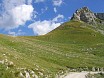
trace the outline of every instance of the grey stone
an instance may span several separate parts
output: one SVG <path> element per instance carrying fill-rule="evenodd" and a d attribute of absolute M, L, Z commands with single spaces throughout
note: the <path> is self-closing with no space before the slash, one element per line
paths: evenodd
<path fill-rule="evenodd" d="M 104 24 L 104 13 L 94 13 L 90 10 L 89 9 L 88 7 L 83 7 L 77 10 L 76 11 L 73 15 L 71 19 L 71 20 L 82 21 L 89 24 L 95 25 L 99 23 Z"/>

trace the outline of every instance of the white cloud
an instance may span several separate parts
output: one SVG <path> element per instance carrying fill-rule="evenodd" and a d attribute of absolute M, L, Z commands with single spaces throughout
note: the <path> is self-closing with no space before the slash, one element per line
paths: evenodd
<path fill-rule="evenodd" d="M 51 21 L 55 22 L 61 22 L 64 17 L 64 16 L 60 14 Z"/>
<path fill-rule="evenodd" d="M 28 26 L 28 28 L 32 28 L 35 34 L 36 33 L 39 35 L 43 35 L 51 31 L 59 26 L 63 23 L 62 21 L 64 17 L 64 16 L 59 14 L 58 16 L 51 20 L 37 21 L 34 23 Z"/>
<path fill-rule="evenodd" d="M 42 8 L 41 11 L 43 13 L 45 13 L 48 9 L 48 7 L 44 7 L 46 8 Z"/>
<path fill-rule="evenodd" d="M 54 11 L 56 14 L 57 10 L 56 7 L 54 7 Z"/>
<path fill-rule="evenodd" d="M 22 32 L 22 30 L 18 30 L 17 32 L 11 31 L 8 32 L 8 35 L 12 36 L 16 36 L 25 35 L 25 32 Z"/>
<path fill-rule="evenodd" d="M 53 0 L 53 4 L 54 6 L 58 6 L 62 5 L 63 1 L 64 0 Z"/>
<path fill-rule="evenodd" d="M 35 0 L 35 3 L 44 2 L 46 0 Z"/>
<path fill-rule="evenodd" d="M 11 31 L 10 32 L 9 30 L 8 35 L 12 36 L 16 36 L 16 33 Z"/>
<path fill-rule="evenodd" d="M 30 25 L 29 24 L 29 28 L 32 28 L 35 34 L 36 33 L 39 35 L 43 35 L 47 33 L 48 32 L 49 32 L 54 29 L 60 25 L 60 23 L 55 23 L 51 21 L 43 20 L 45 21 L 37 21 L 34 23 Z"/>
<path fill-rule="evenodd" d="M 25 3 L 29 5 L 30 4 L 32 3 L 32 0 L 25 0 Z"/>
<path fill-rule="evenodd" d="M 21 25 L 26 24 L 24 23 L 28 20 L 31 20 L 32 13 L 33 11 L 33 7 L 31 5 L 27 5 L 23 4 L 25 5 L 21 5 L 12 9 L 11 11 L 12 11 L 13 20 L 14 20 L 16 25 Z"/>
<path fill-rule="evenodd" d="M 68 17 L 69 21 L 72 17 L 70 16 Z"/>
<path fill-rule="evenodd" d="M 24 25 L 25 24 L 27 20 L 31 20 L 31 15 L 33 11 L 33 6 L 32 8 L 31 1 L 33 0 L 17 0 L 19 1 L 15 0 L 4 0 L 2 4 L 4 6 L 0 6 L 0 7 L 2 11 L 2 13 L 0 13 L 0 28 L 3 28 L 7 30 L 16 28 L 20 26 L 20 25 Z"/>

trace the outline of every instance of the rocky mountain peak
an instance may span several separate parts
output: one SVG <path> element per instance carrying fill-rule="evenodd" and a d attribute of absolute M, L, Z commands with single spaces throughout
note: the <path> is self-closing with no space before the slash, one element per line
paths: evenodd
<path fill-rule="evenodd" d="M 95 15 L 92 11 L 90 11 L 88 7 L 83 7 L 81 8 L 77 10 L 76 10 L 71 19 L 72 20 L 81 21 L 91 24 L 96 24 L 96 19 L 97 19 Z"/>

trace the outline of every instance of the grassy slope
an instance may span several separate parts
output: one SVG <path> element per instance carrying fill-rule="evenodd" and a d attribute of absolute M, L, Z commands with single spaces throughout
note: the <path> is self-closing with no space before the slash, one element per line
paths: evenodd
<path fill-rule="evenodd" d="M 0 35 L 0 60 L 8 58 L 6 59 L 13 61 L 17 68 L 18 67 L 24 67 L 33 69 L 37 67 L 35 66 L 38 65 L 39 66 L 39 70 L 45 73 L 56 73 L 60 70 L 64 70 L 68 68 L 67 67 L 77 68 L 78 67 L 87 67 L 85 66 L 91 67 L 95 66 L 96 67 L 103 67 L 104 65 L 104 51 L 104 37 L 103 35 L 99 33 L 94 31 L 95 30 L 88 28 L 90 27 L 85 27 L 85 24 L 83 23 L 72 21 L 64 24 L 59 27 L 51 32 L 43 36 L 31 37 L 12 37 L 8 36 Z M 46 70 L 44 71 L 40 70 L 42 69 Z M 3 54 L 6 54 L 4 57 Z"/>
<path fill-rule="evenodd" d="M 51 42 L 55 44 L 57 43 L 61 50 L 64 50 L 61 52 L 68 54 L 70 54 L 68 55 L 72 57 L 70 58 L 68 58 L 68 62 L 66 62 L 66 66 L 68 65 L 69 67 L 73 66 L 71 67 L 86 66 L 103 66 L 104 64 L 103 65 L 104 48 L 103 50 L 104 46 L 104 36 L 98 32 L 95 31 L 88 26 L 88 28 L 84 23 L 72 21 L 70 22 L 68 22 L 62 25 L 56 29 L 44 36 L 34 37 L 39 40 L 43 40 L 47 42 Z M 63 61 L 63 62 L 65 66 L 65 60 Z M 63 44 L 64 46 L 64 47 L 60 45 Z M 67 58 L 68 57 L 64 58 L 65 59 Z M 72 60 L 73 58 L 73 62 Z M 80 61 L 81 60 L 83 61 Z"/>

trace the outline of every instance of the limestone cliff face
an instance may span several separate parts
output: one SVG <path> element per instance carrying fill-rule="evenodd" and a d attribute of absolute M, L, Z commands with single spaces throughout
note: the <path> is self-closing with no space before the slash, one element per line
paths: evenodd
<path fill-rule="evenodd" d="M 93 24 L 102 23 L 102 20 L 103 19 L 102 17 L 101 14 L 97 14 L 96 12 L 96 14 L 92 12 L 92 11 L 87 8 L 89 7 L 84 7 L 82 8 L 81 8 L 77 10 L 76 11 L 73 15 L 71 19 L 72 20 L 81 21 L 85 22 L 89 24 Z M 101 19 L 99 18 L 102 18 L 102 19 Z"/>

